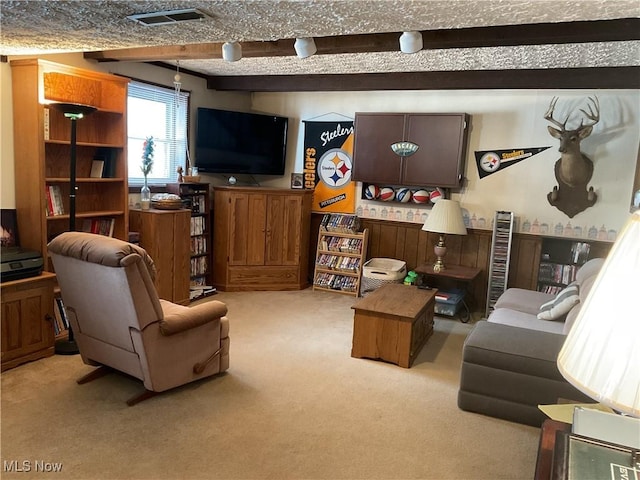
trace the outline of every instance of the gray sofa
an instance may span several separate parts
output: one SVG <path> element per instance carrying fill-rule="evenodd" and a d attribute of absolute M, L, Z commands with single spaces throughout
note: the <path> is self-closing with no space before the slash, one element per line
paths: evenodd
<path fill-rule="evenodd" d="M 552 404 L 561 399 L 583 402 L 594 402 L 567 382 L 557 370 L 556 360 L 565 338 L 575 319 L 603 263 L 604 259 L 594 259 L 585 263 L 577 273 L 576 280 L 568 292 L 577 286 L 577 300 L 573 294 L 567 304 L 567 296 L 555 295 L 515 288 L 508 289 L 500 296 L 487 320 L 479 321 L 467 338 L 464 345 L 458 401 L 458 408 L 539 427 L 546 417 L 538 408 L 538 404 Z M 556 319 L 548 320 L 537 318 L 544 304 L 546 309 L 555 308 Z"/>

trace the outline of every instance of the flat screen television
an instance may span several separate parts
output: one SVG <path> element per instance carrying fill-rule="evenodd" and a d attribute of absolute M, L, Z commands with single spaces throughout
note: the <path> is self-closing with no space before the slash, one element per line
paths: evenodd
<path fill-rule="evenodd" d="M 230 111 L 200 107 L 197 111 L 195 165 L 202 172 L 226 174 L 283 175 L 285 170 L 285 164 L 288 118 L 274 115 Z"/>

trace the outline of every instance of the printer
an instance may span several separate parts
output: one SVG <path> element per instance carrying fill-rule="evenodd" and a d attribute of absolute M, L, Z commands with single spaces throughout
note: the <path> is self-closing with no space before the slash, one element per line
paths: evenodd
<path fill-rule="evenodd" d="M 43 258 L 40 252 L 26 249 L 19 247 L 10 247 L 2 249 L 0 253 L 1 263 L 0 278 L 2 282 L 7 281 L 21 279 L 40 275 L 43 270 L 44 263 Z"/>

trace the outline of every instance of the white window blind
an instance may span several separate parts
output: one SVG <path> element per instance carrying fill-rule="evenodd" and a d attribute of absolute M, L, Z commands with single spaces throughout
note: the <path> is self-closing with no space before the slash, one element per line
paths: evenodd
<path fill-rule="evenodd" d="M 182 165 L 186 173 L 188 110 L 189 93 L 181 91 L 178 95 L 173 89 L 133 81 L 129 83 L 128 98 L 128 178 L 130 184 L 143 184 L 144 178 L 141 169 L 142 162 L 143 144 L 147 137 L 153 136 L 155 144 L 152 170 L 147 178 L 149 184 L 163 184 L 177 181 L 177 167 Z"/>

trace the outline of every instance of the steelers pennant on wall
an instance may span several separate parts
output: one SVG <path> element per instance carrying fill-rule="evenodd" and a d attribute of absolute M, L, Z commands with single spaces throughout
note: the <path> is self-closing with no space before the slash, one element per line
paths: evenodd
<path fill-rule="evenodd" d="M 551 147 L 546 145 L 546 147 L 524 148 L 520 149 L 481 151 L 475 151 L 475 155 L 479 177 L 483 178 L 494 173 L 535 155 Z"/>
<path fill-rule="evenodd" d="M 355 209 L 355 184 L 351 180 L 354 127 L 354 121 L 304 121 L 305 126 L 304 145 L 304 188 L 314 189 L 312 212 L 353 213 Z"/>

